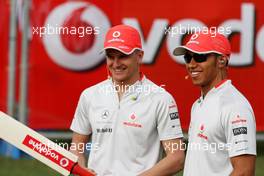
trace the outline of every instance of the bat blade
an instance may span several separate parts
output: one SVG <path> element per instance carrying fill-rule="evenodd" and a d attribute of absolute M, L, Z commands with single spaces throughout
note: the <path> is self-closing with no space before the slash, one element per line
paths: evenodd
<path fill-rule="evenodd" d="M 77 163 L 78 157 L 72 153 L 43 136 L 35 131 L 31 129 L 4 113 L 0 111 L 0 138 L 1 138 L 21 150 L 55 170 L 63 175 L 67 176 L 72 172 L 76 174 L 80 173 L 83 176 L 93 176 L 93 174 L 80 167 Z"/>

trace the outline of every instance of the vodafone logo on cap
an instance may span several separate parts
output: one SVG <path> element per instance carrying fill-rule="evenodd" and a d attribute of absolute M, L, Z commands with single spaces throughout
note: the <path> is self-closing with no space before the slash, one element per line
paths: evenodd
<path fill-rule="evenodd" d="M 100 51 L 102 50 L 103 43 L 106 31 L 110 28 L 110 24 L 109 20 L 102 10 L 90 3 L 84 2 L 66 2 L 54 8 L 48 16 L 45 22 L 45 26 L 64 27 L 72 27 L 76 26 L 76 21 L 89 27 L 94 28 L 98 28 L 100 34 L 94 35 L 96 34 L 87 35 L 83 38 L 75 38 L 68 34 L 55 33 L 53 34 L 45 34 L 43 37 L 43 43 L 47 53 L 52 60 L 57 64 L 67 69 L 74 70 L 83 70 L 90 69 L 94 67 L 100 63 L 104 59 L 104 55 L 100 55 Z M 80 39 L 83 42 L 79 42 Z"/>
<path fill-rule="evenodd" d="M 119 31 L 115 31 L 115 33 L 114 31 L 112 36 L 115 38 L 119 37 L 121 34 Z"/>

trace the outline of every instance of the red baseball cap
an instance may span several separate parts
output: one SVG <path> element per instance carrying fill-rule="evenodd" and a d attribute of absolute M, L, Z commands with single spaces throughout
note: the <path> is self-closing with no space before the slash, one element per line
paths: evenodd
<path fill-rule="evenodd" d="M 142 47 L 140 35 L 138 31 L 134 28 L 130 26 L 126 25 L 118 25 L 109 29 L 106 35 L 104 45 L 104 50 L 109 49 L 115 49 L 127 55 L 131 54 L 135 49 L 143 50 L 142 49 Z"/>
<path fill-rule="evenodd" d="M 215 53 L 223 55 L 230 56 L 231 52 L 231 48 L 230 43 L 227 38 L 223 35 L 218 33 L 196 33 L 192 35 L 190 39 L 186 44 L 187 45 L 180 46 L 175 48 L 172 54 L 176 56 L 183 55 L 188 51 L 190 51 L 198 54 L 202 54 Z"/>

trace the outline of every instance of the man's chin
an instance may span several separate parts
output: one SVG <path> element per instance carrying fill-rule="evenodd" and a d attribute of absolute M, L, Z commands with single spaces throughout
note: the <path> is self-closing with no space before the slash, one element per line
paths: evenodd
<path fill-rule="evenodd" d="M 126 81 L 124 80 L 126 80 L 124 76 L 113 76 L 113 78 L 112 76 L 113 80 L 119 83 L 122 83 Z"/>
<path fill-rule="evenodd" d="M 202 86 L 202 82 L 198 80 L 194 79 L 192 79 L 192 81 L 193 85 L 201 87 L 199 86 Z"/>

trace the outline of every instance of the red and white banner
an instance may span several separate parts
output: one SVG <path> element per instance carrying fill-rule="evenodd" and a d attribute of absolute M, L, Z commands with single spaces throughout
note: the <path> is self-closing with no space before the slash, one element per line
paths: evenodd
<path fill-rule="evenodd" d="M 133 1 L 112 0 L 102 1 L 71 1 L 61 0 L 55 1 L 49 0 L 43 1 L 33 0 L 30 12 L 30 24 L 31 32 L 29 56 L 29 88 L 28 92 L 29 116 L 29 126 L 36 129 L 68 129 L 74 113 L 80 93 L 86 88 L 106 79 L 105 59 L 99 53 L 102 48 L 105 31 L 111 26 L 123 23 L 132 25 L 140 30 L 142 34 L 145 53 L 142 69 L 145 75 L 159 85 L 165 85 L 165 89 L 169 91 L 176 99 L 180 114 L 181 122 L 186 131 L 189 125 L 191 104 L 200 96 L 199 88 L 193 86 L 190 80 L 185 80 L 186 70 L 181 58 L 172 55 L 172 50 L 186 40 L 179 26 L 183 28 L 194 26 L 221 27 L 225 29 L 232 29 L 233 33 L 229 37 L 232 44 L 232 55 L 230 64 L 229 75 L 235 85 L 250 101 L 255 112 L 258 131 L 264 131 L 264 111 L 262 107 L 264 99 L 260 85 L 263 80 L 264 68 L 264 3 L 257 0 L 251 3 L 244 3 L 238 0 L 231 3 L 226 0 L 214 2 L 207 0 L 202 2 L 198 1 L 188 1 L 176 2 L 172 0 L 164 1 L 156 1 L 152 3 L 137 0 Z M 3 55 L 1 51 L 1 64 L 4 60 L 7 55 L 7 45 Z M 1 37 L 7 33 L 1 29 Z M 1 84 L 4 79 L 1 72 Z M 3 94 L 1 89 L 1 103 Z M 64 29 L 64 34 L 60 31 Z M 1 42 L 1 47 L 5 46 Z"/>
<path fill-rule="evenodd" d="M 0 37 L 1 35 L 0 46 L 1 49 L 0 54 L 0 109 L 6 111 L 7 107 L 7 84 L 8 60 L 8 49 L 9 29 L 9 12 L 10 8 L 9 3 L 4 1 L 0 1 Z"/>

